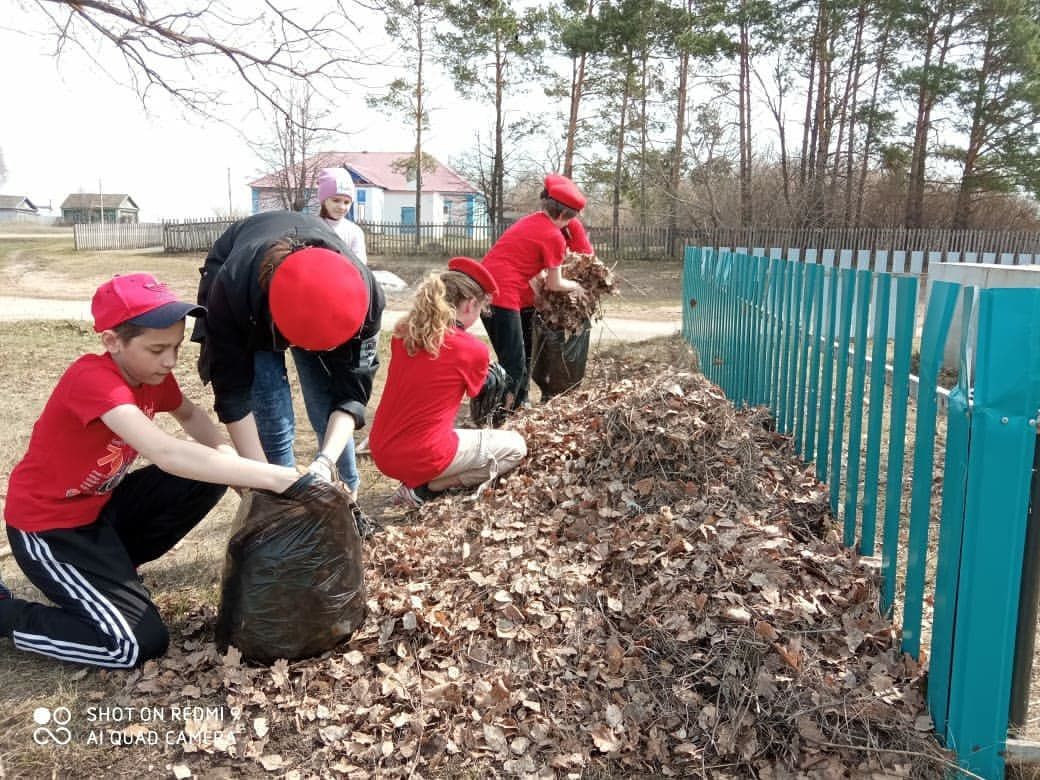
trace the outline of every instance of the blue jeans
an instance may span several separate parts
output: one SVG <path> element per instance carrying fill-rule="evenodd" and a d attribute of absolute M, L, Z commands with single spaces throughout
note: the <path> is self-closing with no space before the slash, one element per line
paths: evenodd
<path fill-rule="evenodd" d="M 295 463 L 293 448 L 295 430 L 295 418 L 291 391 L 286 371 L 285 352 L 254 352 L 253 411 L 262 446 L 269 462 L 292 467 Z M 321 446 L 333 407 L 330 376 L 318 354 L 292 348 L 293 356 L 303 393 L 307 416 Z M 351 437 L 337 463 L 339 476 L 349 489 L 356 490 L 360 481 L 356 463 L 354 442 Z"/>

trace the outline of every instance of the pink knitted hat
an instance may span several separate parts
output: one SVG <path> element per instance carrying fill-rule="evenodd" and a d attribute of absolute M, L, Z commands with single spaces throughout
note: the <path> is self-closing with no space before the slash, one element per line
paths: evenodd
<path fill-rule="evenodd" d="M 350 173 L 344 168 L 324 168 L 319 171 L 317 196 L 319 205 L 326 199 L 333 196 L 344 196 L 349 197 L 351 202 L 356 202 L 356 189 Z"/>

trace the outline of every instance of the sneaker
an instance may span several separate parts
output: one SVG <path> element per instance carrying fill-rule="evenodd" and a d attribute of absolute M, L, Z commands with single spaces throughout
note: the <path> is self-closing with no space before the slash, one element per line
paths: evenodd
<path fill-rule="evenodd" d="M 402 483 L 391 497 L 390 501 L 393 506 L 401 507 L 407 510 L 415 510 L 421 507 L 425 502 L 423 498 L 419 496 L 417 492 Z"/>
<path fill-rule="evenodd" d="M 428 484 L 423 484 L 413 489 L 414 494 L 423 502 L 427 502 L 441 496 L 446 491 L 436 491 L 429 488 Z"/>

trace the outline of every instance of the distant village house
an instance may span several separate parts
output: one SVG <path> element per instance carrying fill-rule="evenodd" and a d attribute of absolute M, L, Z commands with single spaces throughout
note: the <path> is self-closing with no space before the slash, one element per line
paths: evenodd
<path fill-rule="evenodd" d="M 407 177 L 401 163 L 412 155 L 407 152 L 324 152 L 307 159 L 302 167 L 310 178 L 308 211 L 318 213 L 320 207 L 316 200 L 317 171 L 322 168 L 343 167 L 349 172 L 356 185 L 357 197 L 350 217 L 358 223 L 385 223 L 415 226 L 415 177 Z M 421 218 L 423 222 L 463 228 L 486 224 L 486 209 L 483 193 L 450 168 L 436 160 L 436 169 L 422 172 Z M 253 213 L 285 208 L 281 194 L 288 176 L 284 170 L 269 174 L 251 183 Z"/>
<path fill-rule="evenodd" d="M 0 222 L 37 222 L 40 218 L 40 210 L 28 197 L 20 195 L 0 195 Z"/>
<path fill-rule="evenodd" d="M 61 205 L 62 221 L 67 224 L 98 223 L 137 223 L 139 208 L 132 198 L 127 194 L 109 193 L 102 194 L 94 193 L 75 193 L 68 196 Z"/>

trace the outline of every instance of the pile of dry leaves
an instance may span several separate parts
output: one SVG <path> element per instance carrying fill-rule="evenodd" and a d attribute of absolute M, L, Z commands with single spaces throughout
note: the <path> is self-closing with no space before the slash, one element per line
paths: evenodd
<path fill-rule="evenodd" d="M 569 334 L 583 330 L 589 321 L 602 317 L 601 301 L 604 296 L 617 293 L 613 272 L 592 254 L 575 253 L 568 249 L 562 269 L 563 277 L 578 282 L 585 291 L 585 296 L 579 298 L 569 293 L 549 291 L 543 288 L 536 300 L 536 309 L 542 321 L 548 328 Z"/>
<path fill-rule="evenodd" d="M 718 389 L 697 375 L 630 365 L 623 371 L 609 361 L 600 361 L 581 389 L 516 419 L 531 449 L 525 464 L 479 498 L 467 495 L 437 500 L 371 540 L 367 553 L 370 618 L 343 650 L 319 659 L 258 669 L 242 665 L 235 652 L 221 658 L 206 639 L 211 615 L 204 611 L 167 657 L 131 677 L 124 695 L 216 701 L 239 711 L 235 734 L 170 755 L 175 774 L 245 761 L 290 777 L 579 776 L 840 777 L 936 777 L 945 767 L 922 704 L 920 670 L 894 650 L 892 626 L 879 617 L 875 577 L 839 544 L 822 488 L 791 454 L 788 440 L 770 432 L 762 411 L 736 412 Z"/>

